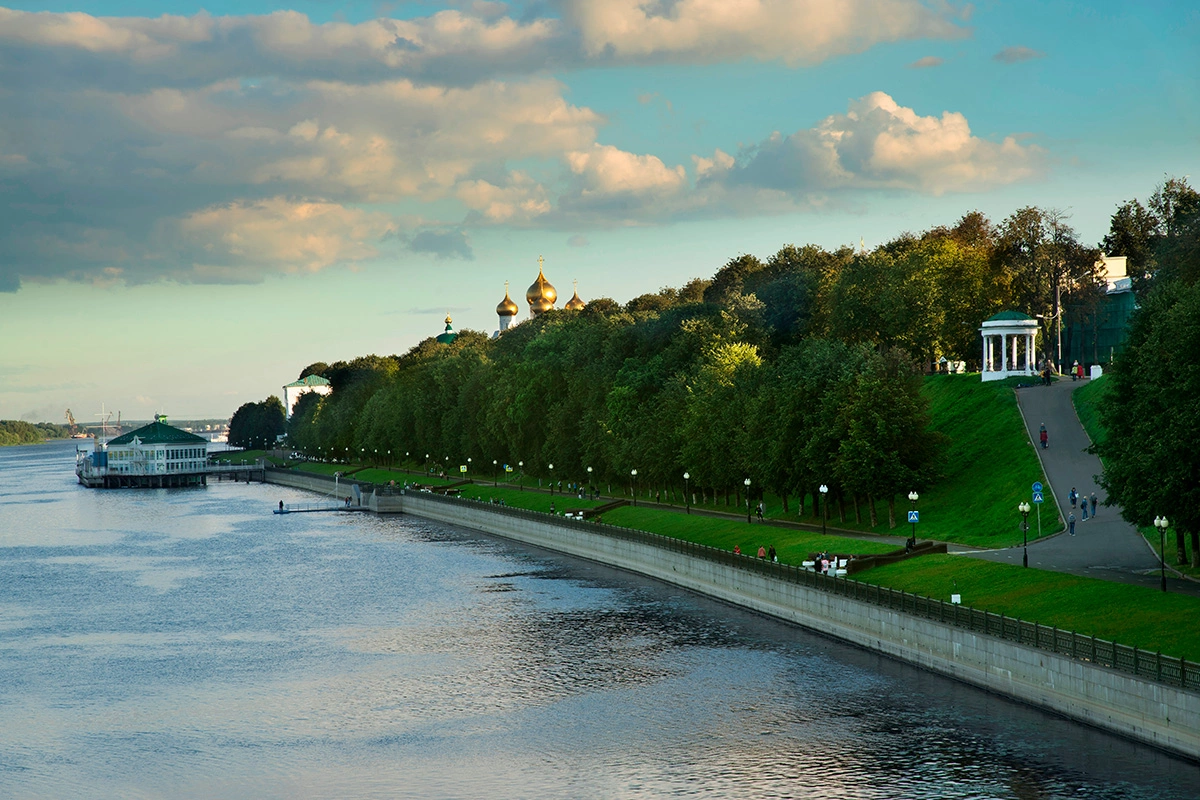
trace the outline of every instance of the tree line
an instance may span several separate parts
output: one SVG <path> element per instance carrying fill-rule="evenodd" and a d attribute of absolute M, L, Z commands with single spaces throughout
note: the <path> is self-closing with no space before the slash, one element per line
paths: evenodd
<path fill-rule="evenodd" d="M 536 478 L 679 495 L 686 482 L 698 496 L 739 503 L 765 490 L 782 497 L 786 510 L 814 509 L 821 484 L 840 511 L 877 522 L 879 500 L 895 525 L 895 494 L 921 490 L 938 478 L 945 441 L 931 430 L 920 375 L 941 359 L 979 362 L 979 322 L 1005 307 L 1052 319 L 1057 301 L 1098 296 L 1097 249 L 1081 243 L 1060 212 L 1030 207 L 996 225 L 975 211 L 953 225 L 900 236 L 874 250 L 787 245 L 766 259 L 747 254 L 730 259 L 711 277 L 636 297 L 624 304 L 600 297 L 578 312 L 551 311 L 492 339 L 466 330 L 449 346 L 428 338 L 403 355 L 309 365 L 300 375 L 320 374 L 332 381 L 331 395 L 303 394 L 287 429 L 292 445 L 318 456 L 405 460 L 451 471 L 470 460 L 475 472 L 510 466 Z"/>
<path fill-rule="evenodd" d="M 71 434 L 65 426 L 45 422 L 33 423 L 17 420 L 0 420 L 0 446 L 41 443 L 47 439 L 65 438 Z"/>
<path fill-rule="evenodd" d="M 840 511 L 877 520 L 876 500 L 882 500 L 894 525 L 894 497 L 937 481 L 946 442 L 930 429 L 920 376 L 943 359 L 979 365 L 979 323 L 1001 309 L 1017 309 L 1042 320 L 1043 356 L 1052 361 L 1053 328 L 1068 308 L 1093 308 L 1105 294 L 1098 261 L 1101 251 L 1127 256 L 1142 303 L 1178 305 L 1196 252 L 1189 208 L 1195 193 L 1181 180 L 1169 179 L 1144 206 L 1133 200 L 1117 209 L 1107 236 L 1095 248 L 1081 243 L 1062 212 L 1023 207 L 997 225 L 973 211 L 953 224 L 901 236 L 872 250 L 788 245 L 766 259 L 744 254 L 728 260 L 713 276 L 620 302 L 600 297 L 578 312 L 551 311 L 512 329 L 496 340 L 468 329 L 450 346 L 426 339 L 401 356 L 365 356 L 344 362 L 311 364 L 299 375 L 319 374 L 331 380 L 331 395 L 303 394 L 287 428 L 293 446 L 320 457 L 402 461 L 450 471 L 469 460 L 475 473 L 509 466 L 535 478 L 678 495 L 685 483 L 702 498 L 741 503 L 747 477 L 751 495 L 769 490 L 801 513 L 815 509 L 820 484 Z M 1117 387 L 1133 385 L 1153 315 L 1143 310 L 1134 325 L 1130 349 L 1115 368 Z M 1109 448 L 1132 438 L 1120 423 L 1112 422 Z M 1108 479 L 1114 499 L 1121 494 L 1120 465 Z M 1127 513 L 1140 520 L 1147 506 L 1131 500 Z M 1167 375 L 1179 362 L 1158 362 Z M 1172 353 L 1190 340 L 1176 336 Z M 1113 401 L 1105 414 L 1124 414 Z M 1106 461 L 1122 457 L 1110 448 Z"/>

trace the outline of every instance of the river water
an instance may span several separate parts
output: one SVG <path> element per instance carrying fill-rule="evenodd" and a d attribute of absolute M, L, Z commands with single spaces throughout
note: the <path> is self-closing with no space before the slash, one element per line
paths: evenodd
<path fill-rule="evenodd" d="M 72 442 L 0 449 L 0 796 L 16 798 L 815 798 L 1194 798 L 1200 795 L 1200 767 L 784 624 L 601 566 L 412 518 L 336 513 L 272 515 L 274 504 L 313 498 L 281 487 L 227 483 L 177 490 L 86 490 L 74 482 Z"/>

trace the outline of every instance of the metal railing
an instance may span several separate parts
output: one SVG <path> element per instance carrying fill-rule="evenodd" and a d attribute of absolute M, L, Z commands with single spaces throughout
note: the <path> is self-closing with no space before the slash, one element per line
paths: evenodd
<path fill-rule="evenodd" d="M 856 580 L 851 578 L 830 576 L 798 566 L 767 561 L 756 557 L 649 532 L 500 505 L 462 497 L 447 497 L 432 493 L 410 493 L 424 500 L 454 505 L 470 504 L 480 506 L 493 513 L 575 529 L 640 543 L 726 565 L 738 567 L 784 581 L 990 636 L 1190 691 L 1200 692 L 1200 664 L 1078 633 Z"/>

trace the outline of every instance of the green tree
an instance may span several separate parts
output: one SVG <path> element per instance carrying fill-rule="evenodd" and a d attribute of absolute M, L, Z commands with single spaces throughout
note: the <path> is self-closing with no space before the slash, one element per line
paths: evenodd
<path fill-rule="evenodd" d="M 896 528 L 895 497 L 897 493 L 923 489 L 937 476 L 945 438 L 929 431 L 928 403 L 921 392 L 919 372 L 903 352 L 893 350 L 883 354 L 872 354 L 862 369 L 842 384 L 837 400 L 839 441 L 834 471 L 840 484 L 853 492 L 867 495 L 871 511 L 871 525 L 877 524 L 874 501 L 882 496 L 887 502 L 889 528 Z"/>
<path fill-rule="evenodd" d="M 1147 526 L 1157 515 L 1167 515 L 1176 531 L 1178 563 L 1187 563 L 1184 534 L 1191 534 L 1192 564 L 1200 567 L 1200 483 L 1195 479 L 1200 472 L 1200 414 L 1196 414 L 1196 398 L 1200 396 L 1200 283 L 1173 281 L 1156 285 L 1133 316 L 1127 349 L 1117 357 L 1110 374 L 1111 386 L 1101 405 L 1101 421 L 1109 433 L 1106 440 L 1096 448 L 1106 464 L 1101 481 L 1108 494 L 1109 502 L 1120 506 L 1124 517 L 1133 524 Z"/>
<path fill-rule="evenodd" d="M 1018 310 L 1043 319 L 1043 354 L 1061 368 L 1061 355 L 1057 349 L 1059 330 L 1063 324 L 1062 309 L 1069 303 L 1084 309 L 1093 306 L 1102 290 L 1101 286 L 1098 250 L 1082 245 L 1068 223 L 1066 214 L 1058 210 L 1027 207 L 1018 210 L 1001 224 L 994 253 L 1000 270 L 1006 273 L 1012 290 L 1011 299 Z"/>
<path fill-rule="evenodd" d="M 228 440 L 232 446 L 244 448 L 266 448 L 274 444 L 279 436 L 286 433 L 285 410 L 281 400 L 274 394 L 263 401 L 243 404 L 232 416 L 229 427 Z"/>

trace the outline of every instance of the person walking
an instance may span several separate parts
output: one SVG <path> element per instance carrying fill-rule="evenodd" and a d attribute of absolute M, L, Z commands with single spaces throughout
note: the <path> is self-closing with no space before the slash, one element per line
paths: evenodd
<path fill-rule="evenodd" d="M 1088 500 L 1085 496 L 1081 501 L 1081 512 L 1082 510 L 1081 519 L 1082 521 L 1086 521 L 1089 517 L 1088 510 Z"/>
<path fill-rule="evenodd" d="M 1092 517 L 1096 517 L 1097 505 L 1097 499 L 1096 495 L 1093 491 L 1090 496 L 1091 512 Z"/>
<path fill-rule="evenodd" d="M 1048 435 L 1045 423 L 1041 423 L 1040 428 L 1040 432 L 1039 434 L 1041 446 L 1045 450 L 1048 446 Z"/>
<path fill-rule="evenodd" d="M 1076 507 L 1078 496 L 1076 489 L 1073 486 L 1069 494 L 1069 501 L 1073 511 Z"/>
<path fill-rule="evenodd" d="M 765 560 L 767 557 L 767 553 L 765 547 L 760 545 L 758 549 L 757 556 L 760 559 Z"/>
<path fill-rule="evenodd" d="M 1069 534 L 1074 537 L 1075 534 L 1075 525 L 1076 519 L 1074 513 L 1070 513 L 1068 517 L 1068 522 Z"/>
<path fill-rule="evenodd" d="M 764 521 L 763 513 L 764 509 L 763 503 L 760 501 L 757 506 L 756 510 L 756 514 L 757 518 L 760 523 Z"/>
<path fill-rule="evenodd" d="M 778 562 L 776 550 L 773 544 L 768 548 L 768 559 L 772 562 Z"/>

